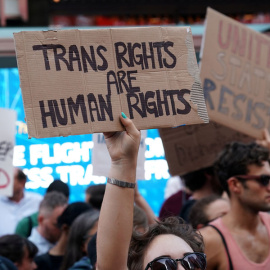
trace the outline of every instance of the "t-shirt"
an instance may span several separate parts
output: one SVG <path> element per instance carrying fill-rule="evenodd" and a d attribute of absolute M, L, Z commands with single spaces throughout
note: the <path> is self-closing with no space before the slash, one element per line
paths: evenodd
<path fill-rule="evenodd" d="M 59 270 L 61 266 L 63 259 L 64 256 L 56 256 L 52 255 L 47 252 L 47 253 L 44 254 L 36 257 L 35 258 L 34 260 L 37 265 L 37 270 Z"/>
<path fill-rule="evenodd" d="M 30 215 L 38 211 L 39 207 L 39 205 L 43 197 L 39 194 L 33 192 L 29 192 L 25 191 L 24 193 L 24 197 L 18 203 L 11 200 L 7 197 L 3 196 L 0 196 L 0 204 L 1 214 L 2 218 L 0 224 L 0 236 L 7 234 L 11 234 L 15 233 L 15 229 L 19 221 L 25 217 Z"/>
<path fill-rule="evenodd" d="M 54 245 L 47 240 L 38 232 L 37 227 L 34 227 L 32 230 L 30 237 L 28 239 L 32 242 L 38 247 L 38 251 L 37 255 L 41 255 L 47 253 Z"/>
<path fill-rule="evenodd" d="M 31 215 L 26 217 L 19 221 L 16 228 L 15 233 L 19 235 L 27 238 L 28 237 L 31 235 L 32 228 L 38 226 L 38 212 L 35 213 Z"/>

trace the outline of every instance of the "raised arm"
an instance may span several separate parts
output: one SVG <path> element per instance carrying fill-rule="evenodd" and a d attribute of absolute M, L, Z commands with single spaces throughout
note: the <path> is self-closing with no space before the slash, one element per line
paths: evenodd
<path fill-rule="evenodd" d="M 127 270 L 127 264 L 128 250 L 132 234 L 133 218 L 134 192 L 134 188 L 124 188 L 111 184 L 107 184 L 100 215 L 97 238 L 97 270 L 111 270 L 115 269 L 122 270 Z M 122 181 L 130 183 L 135 183 L 136 175 L 137 158 L 140 141 L 140 133 L 136 128 L 130 119 L 127 118 L 123 113 L 120 119 L 126 131 L 113 133 L 104 133 L 107 146 L 111 159 L 111 167 L 109 177 Z"/>

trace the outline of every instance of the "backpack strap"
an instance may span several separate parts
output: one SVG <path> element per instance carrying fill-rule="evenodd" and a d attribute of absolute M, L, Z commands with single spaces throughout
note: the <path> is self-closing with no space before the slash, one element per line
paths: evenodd
<path fill-rule="evenodd" d="M 223 243 L 228 257 L 229 265 L 229 269 L 232 270 L 233 270 L 233 267 L 231 259 L 227 245 L 224 237 L 220 230 L 215 226 L 210 224 L 207 225 L 213 228 L 217 231 L 221 238 Z"/>
<path fill-rule="evenodd" d="M 28 238 L 31 234 L 32 229 L 33 225 L 33 224 L 31 216 L 29 216 L 27 217 L 28 223 L 28 229 L 27 236 Z"/>

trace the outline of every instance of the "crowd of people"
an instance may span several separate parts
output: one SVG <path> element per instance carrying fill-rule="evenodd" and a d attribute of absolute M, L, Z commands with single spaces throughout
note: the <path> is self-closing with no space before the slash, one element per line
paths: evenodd
<path fill-rule="evenodd" d="M 69 190 L 67 185 L 60 180 L 56 180 L 51 184 L 43 198 L 39 195 L 25 191 L 26 175 L 19 169 L 15 169 L 13 197 L 0 197 L 0 206 L 2 217 L 0 224 L 0 270 L 12 269 L 27 270 L 39 269 L 66 270 L 70 269 L 129 270 L 204 270 L 209 269 L 225 270 L 229 269 L 240 270 L 270 270 L 270 166 L 269 162 L 270 138 L 268 132 L 264 130 L 264 139 L 252 143 L 230 142 L 217 157 L 213 166 L 188 173 L 180 176 L 182 189 L 169 197 L 162 206 L 159 217 L 155 216 L 148 203 L 139 192 L 136 182 L 136 169 L 138 152 L 140 141 L 140 133 L 131 120 L 123 112 L 119 118 L 126 131 L 104 133 L 107 146 L 111 159 L 111 166 L 106 185 L 89 186 L 86 190 L 85 202 L 69 203 Z"/>

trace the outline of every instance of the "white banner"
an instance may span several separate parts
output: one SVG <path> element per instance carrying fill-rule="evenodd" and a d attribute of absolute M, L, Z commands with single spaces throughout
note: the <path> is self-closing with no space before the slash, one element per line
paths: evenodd
<path fill-rule="evenodd" d="M 15 141 L 16 123 L 16 117 L 17 119 L 16 111 L 12 110 L 4 109 L 0 108 L 0 126 L 1 130 L 0 135 L 0 195 L 12 196 L 13 192 L 13 177 L 14 173 L 13 164 L 13 150 Z"/>
<path fill-rule="evenodd" d="M 105 139 L 102 133 L 94 133 L 93 136 L 94 148 L 93 146 L 92 155 L 93 175 L 102 176 L 108 176 L 109 171 L 110 167 L 110 157 L 106 146 Z M 138 156 L 137 166 L 136 177 L 137 180 L 141 180 L 145 179 L 145 168 L 144 170 L 145 157 L 146 145 L 145 147 L 146 130 L 142 130 L 141 133 L 141 141 Z"/>

